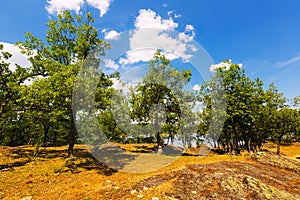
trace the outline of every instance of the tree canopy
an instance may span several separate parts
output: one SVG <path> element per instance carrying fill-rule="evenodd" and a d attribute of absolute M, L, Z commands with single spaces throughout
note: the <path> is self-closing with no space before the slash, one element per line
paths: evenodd
<path fill-rule="evenodd" d="M 197 133 L 197 138 L 205 137 L 215 148 L 219 147 L 228 152 L 239 154 L 241 150 L 254 151 L 259 150 L 264 142 L 269 139 L 274 140 L 278 145 L 277 153 L 280 154 L 280 145 L 284 139 L 299 140 L 299 110 L 287 104 L 287 99 L 278 90 L 273 83 L 265 91 L 263 81 L 258 78 L 252 80 L 240 65 L 225 60 L 226 66 L 216 68 L 213 76 L 202 84 L 199 79 L 200 90 L 197 94 L 185 91 L 184 87 L 191 79 L 192 71 L 184 68 L 174 67 L 161 50 L 157 50 L 152 59 L 148 64 L 148 72 L 130 94 L 129 101 L 116 107 L 111 107 L 112 97 L 114 92 L 113 79 L 120 79 L 121 73 L 106 74 L 100 72 L 100 79 L 96 85 L 95 102 L 92 109 L 98 114 L 97 119 L 103 132 L 109 140 L 116 142 L 125 142 L 128 135 L 148 134 L 155 139 L 158 150 L 163 144 L 163 138 L 169 138 L 173 140 L 175 135 L 180 139 L 185 147 L 191 146 L 192 134 Z M 25 41 L 16 43 L 22 52 L 28 56 L 31 63 L 29 68 L 17 65 L 13 68 L 8 61 L 12 55 L 0 46 L 0 144 L 13 146 L 27 144 L 50 145 L 69 145 L 68 154 L 72 157 L 74 144 L 80 141 L 76 132 L 73 94 L 75 81 L 79 71 L 84 65 L 89 55 L 96 49 L 101 58 L 108 48 L 112 48 L 108 42 L 99 38 L 98 31 L 93 25 L 94 19 L 89 12 L 85 16 L 73 15 L 67 10 L 58 15 L 57 19 L 51 20 L 47 23 L 48 30 L 43 38 L 38 38 L 29 33 L 25 33 Z M 127 126 L 129 133 L 120 127 L 121 122 L 117 120 L 113 108 L 117 111 L 124 123 L 137 124 L 136 126 Z M 204 105 L 200 111 L 193 110 L 193 105 L 200 102 Z M 292 106 L 298 106 L 300 97 L 294 97 Z M 120 115 L 128 108 L 129 116 Z"/>

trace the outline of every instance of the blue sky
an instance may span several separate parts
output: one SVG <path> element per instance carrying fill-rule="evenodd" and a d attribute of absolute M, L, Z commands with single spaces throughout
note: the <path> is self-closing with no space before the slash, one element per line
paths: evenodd
<path fill-rule="evenodd" d="M 152 0 L 64 0 L 14 0 L 6 1 L 2 0 L 0 8 L 1 21 L 0 42 L 6 43 L 6 50 L 16 51 L 9 44 L 24 40 L 23 36 L 26 31 L 32 32 L 37 37 L 44 38 L 47 29 L 46 24 L 49 19 L 55 19 L 57 12 L 62 9 L 68 9 L 78 13 L 93 12 L 96 21 L 95 25 L 98 29 L 101 37 L 111 38 L 115 37 L 121 32 L 140 27 L 148 27 L 152 25 L 182 33 L 203 46 L 216 64 L 228 58 L 234 63 L 241 63 L 247 74 L 253 78 L 259 77 L 267 85 L 273 81 L 286 97 L 291 98 L 300 94 L 300 48 L 300 1 L 296 0 L 281 1 L 277 0 L 208 0 L 204 1 L 200 0 L 170 0 L 166 1 Z M 23 58 L 15 56 L 15 62 L 25 63 Z"/>

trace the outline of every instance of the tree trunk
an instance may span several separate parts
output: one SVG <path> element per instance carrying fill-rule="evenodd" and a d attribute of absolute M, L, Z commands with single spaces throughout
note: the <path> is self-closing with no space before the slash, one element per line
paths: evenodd
<path fill-rule="evenodd" d="M 247 152 L 250 153 L 250 149 L 249 144 L 250 142 L 247 140 L 245 140 L 245 144 Z"/>
<path fill-rule="evenodd" d="M 75 126 L 75 122 L 73 117 L 73 113 L 71 113 L 71 128 L 69 136 L 69 142 L 68 153 L 68 157 L 73 157 L 73 152 L 75 141 L 75 135 L 76 131 Z"/>
<path fill-rule="evenodd" d="M 161 138 L 159 131 L 159 127 L 157 117 L 155 120 L 155 127 L 157 142 L 157 151 L 159 151 L 160 150 Z"/>
<path fill-rule="evenodd" d="M 279 155 L 280 155 L 280 147 L 281 141 L 281 137 L 280 137 L 277 142 L 277 149 L 276 154 Z"/>
<path fill-rule="evenodd" d="M 57 131 L 54 132 L 53 144 L 56 146 L 57 146 Z"/>
<path fill-rule="evenodd" d="M 14 143 L 15 132 L 14 129 L 10 138 L 9 146 L 15 146 Z"/>
<path fill-rule="evenodd" d="M 43 142 L 45 146 L 47 142 L 48 137 L 47 139 L 49 130 L 49 125 L 46 123 L 43 124 L 44 128 L 44 135 Z"/>
<path fill-rule="evenodd" d="M 234 123 L 233 128 L 233 147 L 234 153 L 235 155 L 240 154 L 239 146 L 238 141 L 237 133 L 236 132 L 236 127 Z"/>
<path fill-rule="evenodd" d="M 161 142 L 161 137 L 159 131 L 158 116 L 158 112 L 156 108 L 155 110 L 155 117 L 154 121 L 155 119 L 154 124 L 156 133 L 157 143 L 157 152 L 160 153 L 161 149 L 161 144 L 160 146 Z"/>
<path fill-rule="evenodd" d="M 249 148 L 251 141 L 251 139 L 248 139 L 247 135 L 244 130 L 243 132 L 244 146 L 249 154 L 250 152 L 250 146 Z M 247 132 L 248 134 L 252 132 Z"/>
<path fill-rule="evenodd" d="M 214 139 L 213 141 L 214 145 L 213 146 L 215 149 L 217 146 L 216 141 Z"/>
<path fill-rule="evenodd" d="M 227 151 L 231 154 L 232 153 L 234 149 L 233 146 L 233 142 L 231 140 L 229 143 L 229 151 Z"/>
<path fill-rule="evenodd" d="M 159 131 L 156 135 L 157 139 L 157 149 L 159 152 L 160 148 L 161 139 Z"/>

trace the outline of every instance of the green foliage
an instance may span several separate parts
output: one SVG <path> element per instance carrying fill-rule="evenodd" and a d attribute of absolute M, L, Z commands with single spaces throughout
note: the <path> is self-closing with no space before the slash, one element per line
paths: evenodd
<path fill-rule="evenodd" d="M 191 70 L 179 70 L 171 65 L 169 60 L 158 50 L 154 55 L 153 59 L 149 63 L 149 68 L 148 72 L 143 79 L 142 84 L 137 86 L 137 92 L 133 92 L 130 101 L 132 108 L 131 114 L 132 118 L 140 124 L 152 124 L 154 128 L 154 134 L 156 134 L 157 143 L 158 149 L 161 144 L 161 133 L 165 132 L 171 136 L 178 132 L 180 126 L 179 122 L 183 113 L 180 106 L 184 99 L 178 99 L 186 97 L 182 91 L 184 86 L 189 82 L 191 75 Z"/>
<path fill-rule="evenodd" d="M 299 111 L 289 108 L 285 107 L 283 108 L 278 110 L 273 113 L 272 117 L 274 130 L 272 136 L 275 139 L 277 143 L 277 153 L 279 156 L 280 152 L 280 146 L 283 139 L 283 137 L 293 137 L 299 130 Z"/>
<path fill-rule="evenodd" d="M 105 134 L 107 138 L 111 141 L 122 143 L 125 143 L 125 133 L 118 127 L 116 121 L 115 123 L 114 117 L 111 111 L 103 111 L 98 115 L 100 127 L 101 129 Z"/>
<path fill-rule="evenodd" d="M 25 142 L 22 137 L 22 133 L 18 132 L 18 129 L 23 126 L 20 122 L 21 122 L 24 115 L 24 111 L 23 104 L 25 100 L 23 96 L 23 92 L 26 87 L 22 83 L 27 79 L 29 71 L 25 69 L 18 65 L 16 65 L 14 70 L 7 61 L 12 55 L 10 53 L 3 51 L 3 45 L 0 45 L 0 128 L 0 144 L 13 145 L 19 145 Z"/>
<path fill-rule="evenodd" d="M 263 91 L 263 83 L 261 80 L 257 79 L 252 80 L 246 76 L 245 71 L 238 64 L 233 64 L 228 60 L 224 62 L 228 64 L 229 68 L 223 67 L 218 68 L 211 80 L 202 85 L 200 94 L 200 98 L 204 104 L 204 108 L 202 113 L 200 113 L 202 119 L 200 123 L 198 132 L 200 135 L 204 135 L 209 131 L 214 131 L 214 129 L 208 130 L 208 128 L 214 120 L 212 120 L 213 109 L 212 108 L 212 88 L 218 88 L 223 87 L 225 91 L 226 101 L 226 118 L 221 133 L 220 138 L 211 137 L 215 147 L 217 143 L 227 150 L 231 152 L 239 153 L 241 148 L 254 151 L 261 147 L 264 142 L 270 137 L 277 138 L 278 131 L 285 135 L 289 130 L 288 126 L 283 125 L 284 120 L 282 118 L 278 119 L 278 113 L 283 112 L 278 110 L 284 107 L 286 100 L 272 83 L 267 91 Z M 287 122 L 297 121 L 294 115 L 286 118 Z M 222 84 L 218 84 L 218 80 L 222 80 Z M 216 131 L 220 131 L 220 127 L 218 125 Z M 283 129 L 286 131 L 279 131 L 279 129 Z"/>
<path fill-rule="evenodd" d="M 12 114 L 12 122 L 17 121 L 19 125 L 14 124 L 12 127 L 17 130 L 6 130 L 6 132 L 16 132 L 25 134 L 24 141 L 20 141 L 20 144 L 29 142 L 36 143 L 65 144 L 69 139 L 69 154 L 72 154 L 76 133 L 72 110 L 73 105 L 72 96 L 73 89 L 76 76 L 80 68 L 89 54 L 97 48 L 98 53 L 103 55 L 105 50 L 111 46 L 105 41 L 98 38 L 98 30 L 92 26 L 94 20 L 89 12 L 85 17 L 79 16 L 74 17 L 69 11 L 63 11 L 55 20 L 51 20 L 47 23 L 48 29 L 45 40 L 37 38 L 30 33 L 25 33 L 26 41 L 17 43 L 21 50 L 30 57 L 31 67 L 27 69 L 19 67 L 13 72 L 8 70 L 8 64 L 1 63 L 1 74 L 3 82 L 1 87 L 1 114 L 10 107 L 16 107 L 16 102 L 22 105 L 19 112 Z M 113 84 L 104 74 L 99 83 L 99 87 L 106 86 L 97 90 L 97 107 L 103 108 L 109 104 L 105 101 L 102 102 L 101 96 L 106 96 L 106 89 Z M 31 77 L 34 80 L 31 86 L 19 86 L 27 77 Z M 10 54 L 4 53 L 5 58 L 9 58 Z M 7 123 L 8 116 L 4 119 Z M 6 124 L 4 128 L 9 128 Z M 18 136 L 18 140 L 23 137 Z"/>

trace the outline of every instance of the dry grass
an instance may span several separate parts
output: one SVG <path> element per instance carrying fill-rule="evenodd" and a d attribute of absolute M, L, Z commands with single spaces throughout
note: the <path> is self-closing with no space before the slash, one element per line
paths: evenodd
<path fill-rule="evenodd" d="M 92 157 L 86 149 L 80 145 L 75 145 L 75 159 L 67 159 L 67 146 L 40 148 L 39 154 L 35 155 L 36 153 L 34 147 L 29 146 L 25 146 L 13 148 L 7 147 L 0 147 L 0 184 L 0 199 L 20 199 L 24 197 L 32 197 L 32 199 L 132 199 L 150 199 L 156 196 L 162 199 L 168 199 L 165 195 L 165 191 L 170 191 L 174 185 L 174 179 L 162 183 L 154 187 L 144 188 L 144 193 L 136 193 L 133 187 L 147 179 L 162 174 L 174 173 L 178 171 L 183 170 L 189 165 L 206 165 L 225 161 L 232 162 L 252 163 L 253 161 L 249 160 L 244 156 L 219 155 L 211 154 L 202 157 L 196 156 L 180 156 L 162 168 L 153 168 L 157 170 L 141 173 L 129 173 L 112 169 L 100 163 Z M 291 157 L 297 157 L 300 153 L 300 146 L 294 145 L 289 147 L 287 146 L 282 147 L 282 153 Z M 144 148 L 137 145 L 127 145 L 120 148 L 127 148 L 132 151 L 138 151 Z M 146 149 L 152 148 L 148 146 Z M 272 147 L 269 151 L 273 151 Z M 138 162 L 134 165 L 138 166 Z"/>
<path fill-rule="evenodd" d="M 298 159 L 300 159 L 300 142 L 296 142 L 291 145 L 281 145 L 281 154 L 288 157 Z M 269 142 L 265 145 L 264 145 L 263 149 L 265 149 L 269 151 L 276 152 L 276 144 L 271 142 Z"/>

